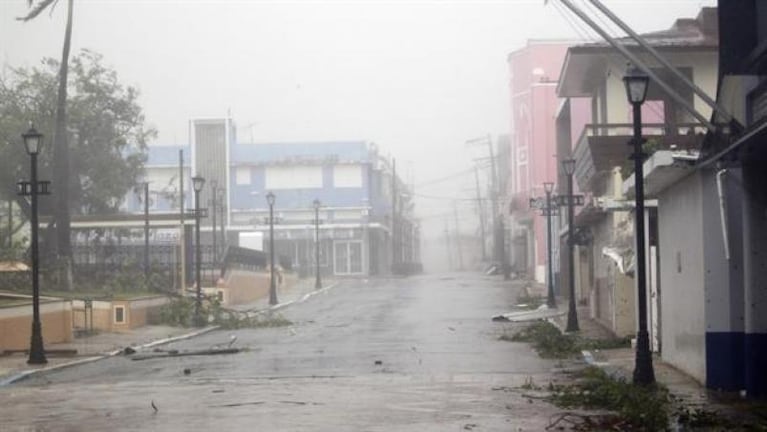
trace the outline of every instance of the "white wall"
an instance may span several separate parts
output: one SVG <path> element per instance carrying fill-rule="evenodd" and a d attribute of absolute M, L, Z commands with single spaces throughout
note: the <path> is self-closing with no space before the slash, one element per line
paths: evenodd
<path fill-rule="evenodd" d="M 662 357 L 666 361 L 686 372 L 701 382 L 705 382 L 705 315 L 704 311 L 705 299 L 704 236 L 720 234 L 718 233 L 705 233 L 703 229 L 702 208 L 702 189 L 700 175 L 693 174 L 661 193 L 658 207 L 661 295 Z"/>
<path fill-rule="evenodd" d="M 608 62 L 606 84 L 607 123 L 630 123 L 630 107 L 627 101 L 625 87 L 622 79 L 626 71 L 626 61 L 623 57 L 612 56 Z M 718 58 L 715 52 L 709 53 L 683 53 L 677 54 L 661 53 L 676 67 L 693 69 L 692 77 L 695 84 L 708 94 L 712 99 L 716 99 L 716 93 L 718 66 Z M 706 118 L 710 118 L 712 110 L 699 97 L 695 96 L 693 102 L 694 108 Z M 657 61 L 645 55 L 640 57 L 650 68 L 658 68 L 663 67 Z"/>
<path fill-rule="evenodd" d="M 363 186 L 362 171 L 361 165 L 356 164 L 354 165 L 335 165 L 333 168 L 333 187 L 340 188 L 346 187 L 351 188 L 360 188 Z"/>

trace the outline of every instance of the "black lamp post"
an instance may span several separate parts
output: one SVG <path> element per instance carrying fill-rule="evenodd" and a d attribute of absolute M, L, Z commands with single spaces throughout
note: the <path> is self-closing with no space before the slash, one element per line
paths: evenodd
<path fill-rule="evenodd" d="M 322 286 L 321 282 L 320 269 L 320 247 L 319 224 L 319 209 L 321 204 L 319 200 L 316 198 L 313 202 L 315 213 L 315 260 L 316 274 L 315 289 L 320 289 Z"/>
<path fill-rule="evenodd" d="M 204 177 L 198 176 L 192 177 L 192 179 L 195 196 L 195 251 L 196 255 L 195 264 L 196 291 L 195 306 L 195 325 L 202 326 L 204 323 L 201 313 L 201 302 L 202 298 L 201 289 L 201 262 L 200 225 L 200 218 L 201 214 L 200 203 L 200 192 L 202 191 L 205 181 Z"/>
<path fill-rule="evenodd" d="M 579 327 L 577 315 L 575 296 L 574 247 L 575 243 L 574 234 L 574 209 L 573 182 L 573 176 L 575 169 L 575 159 L 566 159 L 562 161 L 562 168 L 567 177 L 567 196 L 566 196 L 568 227 L 568 262 L 569 304 L 566 332 L 572 332 L 579 331 Z"/>
<path fill-rule="evenodd" d="M 273 211 L 275 200 L 275 195 L 270 191 L 266 197 L 269 207 L 270 244 L 270 280 L 269 303 L 270 305 L 274 305 L 278 304 L 276 289 L 274 256 L 274 224 Z"/>
<path fill-rule="evenodd" d="M 28 131 L 22 134 L 23 141 L 27 152 L 31 157 L 30 183 L 20 182 L 20 194 L 31 196 L 31 252 L 32 274 L 33 308 L 33 316 L 28 364 L 47 364 L 43 342 L 40 317 L 39 302 L 39 269 L 38 246 L 38 212 L 37 197 L 39 193 L 38 189 L 37 168 L 37 158 L 42 142 L 43 135 L 36 131 L 32 126 Z M 44 182 L 43 189 L 48 185 Z M 44 189 L 43 193 L 48 192 Z"/>
<path fill-rule="evenodd" d="M 218 262 L 217 236 L 216 229 L 217 194 L 218 196 L 217 185 L 217 181 L 212 179 L 211 183 L 212 189 L 211 197 L 212 215 L 211 213 L 212 221 L 212 243 L 213 255 L 212 259 L 214 270 L 217 266 Z"/>
<path fill-rule="evenodd" d="M 636 253 L 636 276 L 638 300 L 638 320 L 637 345 L 633 381 L 637 384 L 651 384 L 655 381 L 647 327 L 647 305 L 645 259 L 644 195 L 643 184 L 644 180 L 643 169 L 644 155 L 642 151 L 642 145 L 644 141 L 641 136 L 641 105 L 644 103 L 649 82 L 649 77 L 635 68 L 630 68 L 623 79 L 626 89 L 628 101 L 633 107 L 633 137 L 631 141 L 633 145 L 634 174 L 635 182 L 635 231 Z"/>
<path fill-rule="evenodd" d="M 545 214 L 547 218 L 547 247 L 548 255 L 547 259 L 548 269 L 548 287 L 547 306 L 550 308 L 557 308 L 556 300 L 554 295 L 553 274 L 552 249 L 552 223 L 551 219 L 553 214 L 552 203 L 552 194 L 554 186 L 554 183 L 550 182 L 544 182 L 544 188 L 546 195 L 546 205 Z"/>
<path fill-rule="evenodd" d="M 149 182 L 143 182 L 144 192 L 144 278 L 146 289 L 149 289 L 150 285 L 149 280 L 150 276 L 149 237 L 150 226 L 149 219 Z"/>

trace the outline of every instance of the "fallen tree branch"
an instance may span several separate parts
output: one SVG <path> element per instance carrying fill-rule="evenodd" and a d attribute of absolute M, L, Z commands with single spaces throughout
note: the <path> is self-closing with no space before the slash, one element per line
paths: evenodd
<path fill-rule="evenodd" d="M 131 357 L 131 359 L 135 361 L 159 358 L 206 355 L 218 355 L 239 353 L 242 349 L 238 348 L 225 348 L 223 349 L 210 349 L 180 352 L 174 351 L 169 351 L 144 354 L 139 354 Z"/>

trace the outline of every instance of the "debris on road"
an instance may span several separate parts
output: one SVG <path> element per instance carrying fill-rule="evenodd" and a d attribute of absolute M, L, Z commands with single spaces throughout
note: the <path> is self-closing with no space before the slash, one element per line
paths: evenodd
<path fill-rule="evenodd" d="M 139 354 L 132 357 L 134 361 L 159 358 L 176 357 L 188 356 L 205 355 L 214 355 L 233 354 L 241 352 L 242 350 L 238 348 L 228 348 L 224 349 L 210 349 L 190 351 L 185 351 L 181 352 L 173 350 L 164 352 L 143 354 Z"/>

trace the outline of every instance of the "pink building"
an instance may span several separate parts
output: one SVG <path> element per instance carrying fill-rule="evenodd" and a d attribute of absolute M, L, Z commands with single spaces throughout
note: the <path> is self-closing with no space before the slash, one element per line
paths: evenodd
<path fill-rule="evenodd" d="M 546 282 L 546 219 L 536 210 L 529 210 L 529 198 L 544 196 L 543 182 L 557 182 L 558 173 L 555 119 L 560 103 L 555 91 L 567 50 L 572 42 L 562 41 L 530 40 L 525 47 L 510 53 L 508 57 L 511 117 L 511 150 L 509 154 L 510 177 L 507 182 L 506 196 L 510 200 L 508 225 L 511 236 L 510 258 L 513 270 L 524 273 L 540 282 Z"/>

